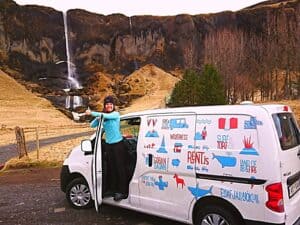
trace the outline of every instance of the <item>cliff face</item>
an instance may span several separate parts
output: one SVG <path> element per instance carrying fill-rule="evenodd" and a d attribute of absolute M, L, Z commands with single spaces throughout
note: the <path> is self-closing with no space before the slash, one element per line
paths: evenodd
<path fill-rule="evenodd" d="M 77 48 L 73 48 L 75 58 L 80 65 L 87 66 L 90 64 L 98 64 L 103 66 L 104 70 L 111 72 L 118 72 L 124 74 L 128 74 L 140 67 L 146 64 L 152 63 L 164 69 L 169 70 L 176 68 L 184 68 L 198 64 L 201 59 L 202 45 L 202 40 L 206 31 L 206 23 L 200 18 L 193 17 L 189 15 L 180 15 L 173 17 L 165 17 L 143 16 L 127 17 L 119 14 L 107 16 L 98 15 L 79 10 L 73 10 L 68 13 L 71 35 L 71 42 Z M 193 58 L 192 62 L 189 58 Z"/>
<path fill-rule="evenodd" d="M 51 65 L 55 62 L 66 58 L 63 17 L 61 12 L 56 11 L 51 8 L 34 6 L 19 6 L 12 1 L 6 0 L 0 2 L 0 65 L 8 65 L 12 68 L 17 69 L 25 75 L 24 79 L 36 81 L 42 76 L 48 76 L 46 75 L 51 69 Z"/>
<path fill-rule="evenodd" d="M 224 12 L 216 14 L 201 15 L 153 16 L 135 16 L 130 18 L 120 14 L 106 16 L 92 13 L 82 10 L 70 10 L 67 15 L 70 48 L 72 57 L 71 61 L 77 65 L 80 80 L 84 81 L 87 75 L 98 71 L 128 75 L 138 68 L 150 63 L 168 71 L 176 69 L 199 68 L 205 63 L 215 63 L 224 76 L 229 76 L 229 74 L 264 73 L 254 66 L 262 63 L 270 72 L 275 68 L 285 68 L 288 64 L 291 70 L 299 71 L 299 52 L 294 51 L 300 47 L 300 0 L 273 1 L 261 3 L 237 12 Z M 26 79 L 37 81 L 41 78 L 41 74 L 58 78 L 62 82 L 46 83 L 51 87 L 55 86 L 59 88 L 63 87 L 63 81 L 66 77 L 66 66 L 59 66 L 54 63 L 66 59 L 64 27 L 62 13 L 46 7 L 28 6 L 19 6 L 10 0 L 5 0 L 0 2 L 0 65 L 7 64 L 11 67 L 20 69 L 26 75 Z"/>

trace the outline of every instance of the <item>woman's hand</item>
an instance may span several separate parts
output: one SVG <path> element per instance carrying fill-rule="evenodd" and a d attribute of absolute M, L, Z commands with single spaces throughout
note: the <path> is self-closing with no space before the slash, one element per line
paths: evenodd
<path fill-rule="evenodd" d="M 91 109 L 90 111 L 89 109 L 85 111 L 86 116 L 87 115 L 91 115 Z"/>

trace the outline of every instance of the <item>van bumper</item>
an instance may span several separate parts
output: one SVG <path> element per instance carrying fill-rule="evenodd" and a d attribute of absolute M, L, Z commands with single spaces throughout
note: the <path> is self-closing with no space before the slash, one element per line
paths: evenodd
<path fill-rule="evenodd" d="M 300 225 L 300 216 L 295 223 L 292 225 Z"/>
<path fill-rule="evenodd" d="M 66 192 L 66 189 L 67 185 L 69 182 L 71 178 L 71 174 L 68 166 L 67 165 L 63 165 L 61 169 L 60 178 L 60 186 L 62 191 L 65 192 Z"/>
<path fill-rule="evenodd" d="M 255 221 L 249 220 L 245 220 L 245 224 L 248 225 L 285 225 L 285 223 L 276 224 L 272 223 L 268 223 Z M 292 224 L 294 225 L 300 225 L 300 216 L 295 223 Z"/>

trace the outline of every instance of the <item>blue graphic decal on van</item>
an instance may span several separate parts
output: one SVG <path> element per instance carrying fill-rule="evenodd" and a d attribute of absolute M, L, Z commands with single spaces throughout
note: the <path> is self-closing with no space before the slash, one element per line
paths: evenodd
<path fill-rule="evenodd" d="M 178 118 L 176 119 L 170 119 L 169 125 L 171 130 L 175 128 L 187 128 L 189 127 L 187 123 L 186 124 L 186 119 L 184 118 Z"/>
<path fill-rule="evenodd" d="M 207 145 L 203 145 L 202 149 L 207 151 L 208 149 L 209 151 L 209 147 Z"/>
<path fill-rule="evenodd" d="M 168 153 L 168 152 L 165 147 L 165 137 L 163 136 L 162 142 L 160 147 L 157 151 L 157 153 Z"/>
<path fill-rule="evenodd" d="M 208 168 L 204 166 L 202 166 L 201 171 L 204 172 L 208 172 Z"/>
<path fill-rule="evenodd" d="M 229 156 L 225 156 L 215 155 L 213 152 L 213 158 L 211 159 L 217 159 L 220 164 L 221 164 L 222 168 L 227 167 L 235 167 L 236 165 L 236 161 L 237 163 L 236 157 Z"/>
<path fill-rule="evenodd" d="M 150 131 L 148 131 L 145 136 L 146 137 L 152 137 L 156 138 L 159 137 L 158 132 L 154 130 Z"/>
<path fill-rule="evenodd" d="M 168 187 L 168 182 L 163 181 L 162 176 L 159 176 L 159 181 L 157 181 L 156 180 L 155 185 L 158 186 L 159 190 L 163 190 Z"/>
<path fill-rule="evenodd" d="M 172 159 L 172 164 L 174 167 L 178 167 L 180 164 L 180 160 L 178 159 Z"/>
<path fill-rule="evenodd" d="M 189 170 L 193 170 L 195 168 L 193 166 L 189 165 L 187 165 L 187 169 Z"/>
<path fill-rule="evenodd" d="M 200 149 L 200 146 L 188 145 L 188 149 L 196 149 L 194 150 L 199 149 Z"/>
<path fill-rule="evenodd" d="M 200 132 L 196 132 L 194 138 L 194 140 L 205 140 L 207 136 L 207 134 L 206 125 L 201 132 L 200 134 Z"/>
<path fill-rule="evenodd" d="M 244 202 L 253 203 L 258 204 L 259 202 L 259 198 L 258 194 L 251 193 L 247 191 L 239 191 L 228 189 L 221 188 L 220 191 L 220 193 L 221 197 L 229 199 L 236 200 Z"/>
<path fill-rule="evenodd" d="M 257 125 L 263 125 L 262 121 L 257 120 L 256 117 L 252 117 L 251 115 L 250 120 L 246 121 L 248 120 L 244 121 L 244 129 L 257 129 Z"/>
<path fill-rule="evenodd" d="M 197 183 L 196 187 L 190 187 L 189 185 L 188 189 L 196 199 L 197 199 L 203 196 L 210 194 L 212 194 L 212 190 L 213 186 L 211 186 L 208 190 L 204 189 L 200 189 L 198 186 L 198 185 Z"/>
<path fill-rule="evenodd" d="M 197 119 L 196 122 L 198 124 L 211 124 L 212 122 L 212 120 L 208 119 Z"/>
<path fill-rule="evenodd" d="M 240 162 L 240 171 L 245 173 L 256 174 L 257 172 L 257 161 L 255 160 L 251 160 L 241 159 Z"/>
<path fill-rule="evenodd" d="M 143 176 L 141 179 L 141 181 L 145 186 L 150 187 L 154 187 L 155 185 L 154 186 L 155 178 L 151 176 Z"/>
<path fill-rule="evenodd" d="M 253 142 L 251 142 L 251 135 L 249 138 L 245 138 L 244 136 L 243 144 L 244 142 L 244 147 L 240 153 L 240 154 L 249 155 L 259 155 L 259 154 L 255 148 L 253 148 Z"/>

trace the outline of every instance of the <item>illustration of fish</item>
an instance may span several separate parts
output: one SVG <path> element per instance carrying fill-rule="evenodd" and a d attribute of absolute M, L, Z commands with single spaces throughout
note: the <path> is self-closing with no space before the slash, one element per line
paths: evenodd
<path fill-rule="evenodd" d="M 225 156 L 215 155 L 213 152 L 213 158 L 211 159 L 217 159 L 220 164 L 221 164 L 222 168 L 227 167 L 235 167 L 236 165 L 236 161 L 237 163 L 236 157 L 229 156 Z"/>
<path fill-rule="evenodd" d="M 196 186 L 197 187 L 190 187 L 189 185 L 188 189 L 196 199 L 209 194 L 212 194 L 212 190 L 213 186 L 211 186 L 208 190 L 199 188 L 197 183 Z"/>

